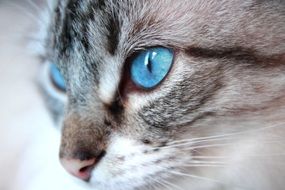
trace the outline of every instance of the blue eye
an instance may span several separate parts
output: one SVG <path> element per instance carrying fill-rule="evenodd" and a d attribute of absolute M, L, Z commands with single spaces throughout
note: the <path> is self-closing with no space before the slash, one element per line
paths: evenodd
<path fill-rule="evenodd" d="M 50 64 L 50 75 L 53 83 L 56 87 L 65 92 L 66 91 L 66 87 L 64 79 L 62 75 L 59 70 L 55 64 Z"/>
<path fill-rule="evenodd" d="M 131 74 L 131 78 L 135 84 L 136 84 L 141 87 L 146 89 L 150 89 L 156 87 L 167 75 L 170 70 L 173 63 L 174 54 L 173 50 L 172 50 L 168 48 L 158 47 L 156 48 L 151 48 L 143 51 L 138 54 L 133 60 L 131 64 L 131 68 L 130 70 Z"/>

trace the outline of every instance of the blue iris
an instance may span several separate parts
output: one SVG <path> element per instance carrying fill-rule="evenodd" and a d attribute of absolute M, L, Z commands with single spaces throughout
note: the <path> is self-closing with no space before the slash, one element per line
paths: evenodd
<path fill-rule="evenodd" d="M 133 60 L 131 64 L 131 78 L 135 84 L 136 84 L 141 87 L 146 89 L 150 89 L 156 87 L 167 75 L 170 70 L 173 63 L 174 53 L 172 49 L 162 47 L 159 47 L 155 48 L 150 48 L 139 53 Z"/>
<path fill-rule="evenodd" d="M 66 87 L 64 79 L 58 68 L 55 64 L 50 64 L 50 75 L 53 82 L 56 87 L 63 91 L 66 91 Z"/>

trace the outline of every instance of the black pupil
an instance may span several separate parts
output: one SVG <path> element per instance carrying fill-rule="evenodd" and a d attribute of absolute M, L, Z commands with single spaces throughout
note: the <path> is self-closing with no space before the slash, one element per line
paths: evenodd
<path fill-rule="evenodd" d="M 148 69 L 150 73 L 152 73 L 152 69 L 151 56 L 149 54 L 148 58 L 148 61 L 146 67 L 147 65 L 147 69 Z"/>

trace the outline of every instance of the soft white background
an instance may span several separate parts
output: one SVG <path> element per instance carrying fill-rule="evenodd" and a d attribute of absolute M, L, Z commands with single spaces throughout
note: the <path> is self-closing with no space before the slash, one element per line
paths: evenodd
<path fill-rule="evenodd" d="M 25 189 L 30 189 L 29 184 L 44 173 L 48 164 L 52 165 L 56 162 L 58 141 L 57 132 L 54 130 L 40 94 L 37 88 L 37 73 L 39 73 L 40 61 L 33 55 L 31 55 L 28 47 L 30 38 L 35 27 L 35 21 L 31 15 L 35 14 L 34 10 L 30 10 L 23 0 L 19 1 L 14 1 L 10 0 L 4 1 L 0 1 L 0 190 Z"/>

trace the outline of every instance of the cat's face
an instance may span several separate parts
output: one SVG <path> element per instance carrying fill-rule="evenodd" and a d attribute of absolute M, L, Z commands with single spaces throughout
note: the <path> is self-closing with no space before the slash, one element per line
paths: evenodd
<path fill-rule="evenodd" d="M 285 23 L 284 2 L 278 1 L 241 0 L 223 1 L 173 0 L 119 0 L 65 0 L 59 2 L 56 6 L 49 30 L 49 34 L 46 39 L 47 57 L 57 64 L 65 79 L 68 102 L 63 124 L 60 158 L 65 168 L 73 174 L 87 181 L 93 189 L 128 189 L 156 187 L 173 189 L 177 188 L 198 187 L 206 183 L 217 185 L 216 180 L 227 171 L 224 160 L 214 160 L 210 157 L 218 158 L 227 157 L 227 161 L 236 159 L 235 155 L 243 155 L 242 147 L 236 154 L 234 150 L 237 145 L 244 146 L 243 139 L 251 133 L 243 134 L 248 130 L 266 127 L 272 120 L 266 117 L 275 110 L 284 109 L 285 75 Z M 170 58 L 166 60 L 170 65 L 164 73 L 165 77 L 155 79 L 157 83 L 149 88 L 142 88 L 149 78 L 139 78 L 143 84 L 138 86 L 137 75 L 145 71 L 133 69 L 134 63 L 146 50 L 158 54 L 165 51 Z M 158 73 L 162 72 L 158 66 Z M 159 64 L 161 60 L 154 62 Z"/>

